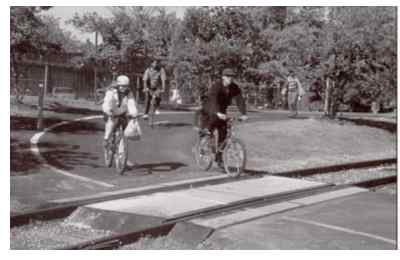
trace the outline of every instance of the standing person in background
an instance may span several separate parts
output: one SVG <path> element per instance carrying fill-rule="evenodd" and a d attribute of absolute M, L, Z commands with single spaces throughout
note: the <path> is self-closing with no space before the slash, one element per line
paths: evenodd
<path fill-rule="evenodd" d="M 159 114 L 159 108 L 161 101 L 161 93 L 165 92 L 166 76 L 165 70 L 161 67 L 159 59 L 154 59 L 149 68 L 147 68 L 145 72 L 143 77 L 144 85 L 144 92 L 146 92 L 145 111 L 145 115 L 144 113 L 143 119 L 147 119 L 150 107 L 150 103 L 153 95 L 156 95 L 155 114 Z"/>
<path fill-rule="evenodd" d="M 305 92 L 299 80 L 295 75 L 294 71 L 290 70 L 287 78 L 287 82 L 286 86 L 288 105 L 290 113 L 289 117 L 296 117 L 298 113 L 298 101 L 300 101 Z"/>

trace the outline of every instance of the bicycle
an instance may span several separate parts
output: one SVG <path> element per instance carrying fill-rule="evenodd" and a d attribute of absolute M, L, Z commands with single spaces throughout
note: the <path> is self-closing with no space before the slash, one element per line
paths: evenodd
<path fill-rule="evenodd" d="M 113 161 L 118 174 L 122 175 L 126 169 L 128 156 L 128 140 L 124 134 L 124 122 L 118 122 L 118 126 L 114 130 L 107 144 L 104 148 L 104 153 L 105 163 L 106 167 L 112 167 Z M 114 116 L 120 118 L 120 120 L 127 120 L 126 115 L 120 116 Z M 143 115 L 139 115 L 135 117 L 129 116 L 128 115 L 128 119 L 137 119 Z"/>
<path fill-rule="evenodd" d="M 203 129 L 199 131 L 199 138 L 194 147 L 194 152 L 195 160 L 199 168 L 206 171 L 210 169 L 216 159 L 217 153 L 222 152 L 223 166 L 226 173 L 232 177 L 238 177 L 243 171 L 246 165 L 247 155 L 245 146 L 241 140 L 235 137 L 234 124 L 239 119 L 235 118 L 227 118 L 227 135 L 225 141 L 218 145 L 218 131 L 214 130 L 212 134 L 208 129 Z"/>

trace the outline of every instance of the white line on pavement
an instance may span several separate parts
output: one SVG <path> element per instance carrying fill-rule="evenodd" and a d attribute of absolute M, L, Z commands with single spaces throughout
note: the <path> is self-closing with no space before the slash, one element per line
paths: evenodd
<path fill-rule="evenodd" d="M 295 222 L 297 222 L 323 227 L 329 229 L 340 231 L 351 234 L 358 235 L 370 238 L 388 243 L 395 245 L 397 245 L 397 241 L 376 235 L 368 233 L 358 231 L 341 227 L 322 223 L 319 222 L 306 220 L 297 218 L 289 217 L 283 217 L 283 219 Z"/>
<path fill-rule="evenodd" d="M 57 168 L 48 164 L 41 154 L 38 145 L 40 139 L 45 133 L 50 131 L 62 125 L 65 125 L 74 122 L 99 118 L 102 118 L 102 116 L 89 116 L 87 117 L 79 118 L 72 121 L 64 121 L 56 124 L 43 130 L 42 132 L 37 133 L 32 137 L 30 141 L 31 143 L 31 152 L 37 156 L 39 160 L 43 163 L 45 167 L 47 167 L 56 172 L 65 176 L 66 176 L 83 181 L 96 184 L 104 187 L 108 187 L 109 188 L 114 187 L 114 185 L 107 183 L 95 180 L 85 177 L 77 175 Z"/>

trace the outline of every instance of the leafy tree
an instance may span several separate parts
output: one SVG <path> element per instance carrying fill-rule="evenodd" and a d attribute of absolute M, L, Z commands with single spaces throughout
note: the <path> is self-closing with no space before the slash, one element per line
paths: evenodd
<path fill-rule="evenodd" d="M 95 48 L 87 49 L 85 60 L 86 63 L 101 64 L 111 68 L 133 60 L 146 59 L 156 56 L 167 56 L 168 50 L 171 44 L 173 31 L 178 19 L 172 14 L 167 14 L 164 8 L 154 7 L 110 7 L 111 17 L 107 18 L 102 17 L 95 13 L 87 13 L 83 15 L 75 14 L 74 18 L 68 22 L 84 32 L 91 33 L 97 32 L 102 36 L 102 41 L 97 50 Z M 143 62 L 136 65 L 144 67 Z"/>
<path fill-rule="evenodd" d="M 353 110 L 358 108 L 356 106 L 368 109 L 372 102 L 386 103 L 394 99 L 395 88 L 397 81 L 393 69 L 398 69 L 395 61 L 393 60 L 397 59 L 396 43 L 395 39 L 396 31 L 395 27 L 396 13 L 395 8 L 389 7 L 354 7 L 348 8 L 336 7 L 330 9 L 330 18 L 327 28 L 329 38 L 326 51 L 332 58 L 328 60 L 329 64 L 326 73 L 329 76 L 335 81 L 334 103 L 338 104 L 343 103 L 353 106 Z M 338 105 L 330 111 L 330 115 L 334 117 Z"/>
<path fill-rule="evenodd" d="M 10 67 L 11 89 L 14 93 L 17 102 L 22 102 L 24 95 L 24 91 L 19 83 L 20 78 L 26 73 L 25 68 L 18 63 L 27 55 L 35 54 L 38 55 L 43 55 L 47 53 L 59 51 L 61 49 L 59 45 L 49 42 L 45 35 L 43 34 L 42 27 L 46 25 L 41 18 L 40 13 L 45 10 L 47 10 L 51 7 L 20 7 L 12 6 L 10 9 Z"/>

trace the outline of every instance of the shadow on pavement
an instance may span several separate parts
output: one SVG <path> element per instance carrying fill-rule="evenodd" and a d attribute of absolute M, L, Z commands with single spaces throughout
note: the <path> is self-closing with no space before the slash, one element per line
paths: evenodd
<path fill-rule="evenodd" d="M 61 133 L 82 134 L 91 134 L 98 131 L 104 131 L 103 125 L 95 122 L 83 121 L 77 121 L 72 124 L 61 125 L 50 132 L 55 133 Z M 37 131 L 37 122 L 36 118 L 27 117 L 11 116 L 10 119 L 10 131 L 23 130 L 28 130 Z M 55 124 L 63 122 L 63 120 L 52 118 L 45 118 L 43 122 L 45 128 L 55 125 Z"/>
<path fill-rule="evenodd" d="M 79 152 L 80 145 L 59 144 L 49 143 L 43 142 L 45 143 L 40 143 L 39 147 L 41 151 L 42 156 L 46 159 L 47 163 L 51 165 L 60 169 L 67 170 L 71 170 L 77 167 L 84 166 L 88 166 L 92 168 L 104 168 L 103 164 L 97 164 L 99 157 L 87 152 Z"/>
<path fill-rule="evenodd" d="M 179 111 L 192 111 L 194 106 L 192 105 L 177 105 L 177 106 L 169 104 L 161 104 L 160 107 L 160 109 L 166 110 Z"/>
<path fill-rule="evenodd" d="M 168 122 L 164 123 L 157 124 L 157 126 L 162 127 L 170 128 L 175 127 L 181 127 L 192 126 L 192 124 L 180 122 L 169 122 L 167 123 Z"/>
<path fill-rule="evenodd" d="M 288 116 L 289 119 L 294 119 L 297 120 L 295 119 L 300 120 L 309 119 L 309 117 L 305 116 Z"/>
<path fill-rule="evenodd" d="M 166 172 L 173 171 L 182 167 L 184 167 L 189 166 L 183 163 L 177 162 L 162 162 L 164 163 L 144 164 L 138 164 L 128 168 L 127 170 L 129 171 L 132 170 L 138 170 L 142 169 L 146 170 L 148 174 L 151 174 L 153 172 Z"/>
<path fill-rule="evenodd" d="M 52 130 L 51 129 L 51 133 L 57 134 L 61 133 L 76 134 L 92 134 L 99 131 L 103 132 L 104 128 L 103 124 L 101 124 L 91 121 L 76 121 L 70 124 L 62 125 Z"/>
<path fill-rule="evenodd" d="M 59 113 L 77 114 L 84 115 L 100 115 L 103 113 L 102 112 L 98 110 L 94 110 L 86 108 L 82 108 L 70 107 L 65 105 L 58 102 L 56 102 L 49 104 L 45 109 L 45 110 L 54 112 Z"/>
<path fill-rule="evenodd" d="M 26 175 L 34 173 L 36 169 L 38 169 L 40 165 L 40 161 L 31 153 L 30 148 L 30 143 L 26 141 L 22 141 L 15 138 L 11 138 L 10 141 L 10 176 L 19 176 Z"/>
<path fill-rule="evenodd" d="M 18 116 L 10 116 L 10 129 L 11 131 L 20 130 L 29 130 L 36 131 L 37 129 L 37 118 Z M 45 118 L 43 122 L 44 126 L 44 127 L 48 127 L 61 122 L 64 121 L 59 119 L 53 118 Z"/>

